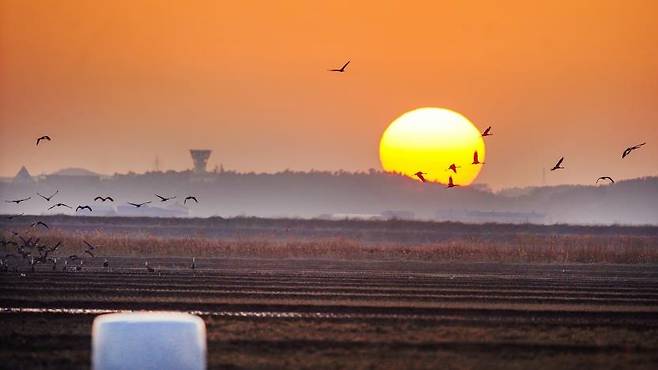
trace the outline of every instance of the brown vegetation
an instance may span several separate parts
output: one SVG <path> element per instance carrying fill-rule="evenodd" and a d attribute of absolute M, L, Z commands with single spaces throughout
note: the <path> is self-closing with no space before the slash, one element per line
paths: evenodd
<path fill-rule="evenodd" d="M 482 236 L 459 236 L 445 240 L 426 243 L 386 242 L 372 242 L 340 237 L 283 238 L 244 237 L 229 239 L 222 239 L 199 237 L 175 238 L 137 234 L 57 230 L 37 233 L 42 243 L 51 244 L 61 241 L 63 245 L 58 251 L 58 255 L 80 254 L 84 249 L 82 239 L 99 246 L 96 251 L 97 256 L 185 256 L 210 257 L 306 258 L 367 259 L 422 261 L 506 262 L 511 263 L 624 263 L 639 264 L 658 263 L 658 236 L 603 235 L 558 235 L 516 234 L 492 240 Z M 24 229 L 24 235 L 38 236 L 32 229 Z M 3 239 L 11 239 L 11 233 L 4 232 Z M 5 252 L 11 252 L 11 248 L 5 247 Z"/>

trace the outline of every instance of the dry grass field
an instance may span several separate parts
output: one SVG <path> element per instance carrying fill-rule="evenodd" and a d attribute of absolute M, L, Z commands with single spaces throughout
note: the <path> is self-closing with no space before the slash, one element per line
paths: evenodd
<path fill-rule="evenodd" d="M 242 219 L 220 220 L 181 220 L 42 217 L 50 229 L 29 227 L 34 217 L 0 221 L 4 240 L 19 240 L 14 231 L 48 245 L 62 241 L 55 272 L 51 264 L 37 264 L 33 272 L 27 261 L 10 257 L 8 271 L 0 273 L 0 369 L 89 369 L 91 322 L 100 313 L 137 310 L 172 310 L 200 314 L 208 328 L 209 369 L 436 369 L 543 369 L 622 368 L 655 369 L 658 359 L 658 231 L 654 228 L 439 224 L 416 222 L 380 222 Z M 85 257 L 79 272 L 74 261 L 63 271 L 62 257 L 83 252 L 83 239 L 95 245 L 95 258 Z M 143 264 L 147 259 L 156 272 L 148 272 Z M 3 253 L 13 253 L 13 245 L 4 245 Z M 196 259 L 196 270 L 189 268 L 193 255 Z M 102 267 L 106 257 L 110 267 Z"/>

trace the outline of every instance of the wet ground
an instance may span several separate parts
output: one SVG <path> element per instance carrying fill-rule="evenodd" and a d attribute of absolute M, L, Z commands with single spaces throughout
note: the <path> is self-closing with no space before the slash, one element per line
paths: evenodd
<path fill-rule="evenodd" d="M 656 368 L 658 364 L 658 265 L 527 265 L 359 261 L 268 259 L 197 259 L 197 269 L 191 271 L 189 258 L 149 258 L 149 263 L 157 271 L 148 273 L 141 258 L 109 258 L 110 268 L 102 268 L 103 259 L 86 259 L 80 272 L 52 270 L 50 266 L 39 266 L 34 273 L 24 267 L 0 274 L 0 369 L 90 368 L 91 325 L 95 316 L 107 312 L 138 310 L 174 310 L 192 312 L 204 318 L 208 329 L 209 369 L 341 368 L 360 369 L 381 368 L 507 368 Z"/>

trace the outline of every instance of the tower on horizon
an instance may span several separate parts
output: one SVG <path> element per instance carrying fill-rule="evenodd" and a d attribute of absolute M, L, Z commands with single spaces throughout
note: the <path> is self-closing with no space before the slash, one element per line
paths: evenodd
<path fill-rule="evenodd" d="M 210 150 L 205 150 L 191 149 L 190 153 L 192 157 L 194 165 L 193 171 L 196 173 L 206 173 L 206 168 L 208 159 L 212 151 Z"/>

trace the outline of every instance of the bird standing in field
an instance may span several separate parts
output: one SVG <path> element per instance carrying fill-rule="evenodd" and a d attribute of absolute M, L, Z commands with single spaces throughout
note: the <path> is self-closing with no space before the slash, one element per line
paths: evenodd
<path fill-rule="evenodd" d="M 185 205 L 188 200 L 193 200 L 196 202 L 194 203 L 199 203 L 196 197 L 194 196 L 188 196 L 184 199 L 184 203 Z"/>
<path fill-rule="evenodd" d="M 148 272 L 151 273 L 155 272 L 155 269 L 149 265 L 148 260 L 147 262 L 146 260 L 144 265 Z"/>
<path fill-rule="evenodd" d="M 454 184 L 452 176 L 449 177 L 449 181 L 447 187 L 448 188 L 450 188 L 460 186 L 455 184 Z"/>
<path fill-rule="evenodd" d="M 193 257 L 192 264 L 191 262 L 190 268 L 193 270 L 197 269 L 196 268 L 195 257 Z"/>
<path fill-rule="evenodd" d="M 611 177 L 607 176 L 601 176 L 603 177 L 599 177 L 596 181 L 596 182 L 598 185 L 599 181 L 607 180 L 612 184 L 616 183 L 615 182 Z"/>
<path fill-rule="evenodd" d="M 561 157 L 559 161 L 557 162 L 553 168 L 551 168 L 551 171 L 554 171 L 559 169 L 563 169 L 566 168 L 560 165 L 564 162 L 564 157 Z"/>
<path fill-rule="evenodd" d="M 475 165 L 481 164 L 485 164 L 484 162 L 480 162 L 479 159 L 477 149 L 474 153 L 473 160 L 472 164 Z"/>
<path fill-rule="evenodd" d="M 60 191 L 56 190 L 53 194 L 47 197 L 37 192 L 37 195 L 41 197 L 48 202 L 50 202 L 53 197 Z"/>
<path fill-rule="evenodd" d="M 5 200 L 6 203 L 14 203 L 18 205 L 19 204 L 22 202 L 24 202 L 31 199 L 31 197 L 28 197 L 26 198 L 14 200 Z"/>
<path fill-rule="evenodd" d="M 79 205 L 78 207 L 77 205 L 76 212 L 77 212 L 81 210 L 85 210 L 86 209 L 90 211 L 88 212 L 93 212 L 92 208 L 90 206 L 86 205 Z"/>
<path fill-rule="evenodd" d="M 490 132 L 492 127 L 490 125 L 481 135 L 483 137 L 490 136 L 494 135 Z"/>
<path fill-rule="evenodd" d="M 42 140 L 51 141 L 51 138 L 47 135 L 43 135 L 45 136 L 42 136 L 38 138 L 37 138 L 36 142 L 36 146 L 40 145 L 39 144 Z"/>
<path fill-rule="evenodd" d="M 159 199 L 160 197 L 161 202 L 165 202 L 176 198 L 176 196 L 170 197 L 166 197 L 156 194 L 155 194 Z"/>
<path fill-rule="evenodd" d="M 622 154 L 622 159 L 629 155 L 631 152 L 640 148 L 646 144 L 647 143 L 643 143 L 630 147 L 626 148 Z"/>
<path fill-rule="evenodd" d="M 107 258 L 105 258 L 103 263 L 103 267 L 107 270 L 109 270 L 109 262 Z"/>
<path fill-rule="evenodd" d="M 139 208 L 147 204 L 151 203 L 151 201 L 146 201 L 148 202 L 136 203 L 129 202 L 127 203 L 137 208 Z"/>
<path fill-rule="evenodd" d="M 346 71 L 346 67 L 350 64 L 351 61 L 347 61 L 341 68 L 331 69 L 328 70 L 332 72 L 337 72 L 342 73 Z"/>
<path fill-rule="evenodd" d="M 428 174 L 420 171 L 419 171 L 414 174 L 417 177 L 424 183 L 426 182 L 424 175 Z"/>
<path fill-rule="evenodd" d="M 106 197 L 98 196 L 94 198 L 94 201 L 98 201 L 99 200 L 103 202 L 107 201 L 114 202 L 114 199 L 112 197 L 108 196 Z"/>

